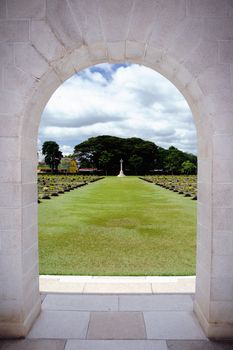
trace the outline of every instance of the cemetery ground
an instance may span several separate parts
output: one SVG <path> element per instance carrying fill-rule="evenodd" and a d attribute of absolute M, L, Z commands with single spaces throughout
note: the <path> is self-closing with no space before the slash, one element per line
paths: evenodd
<path fill-rule="evenodd" d="M 39 205 L 39 236 L 40 274 L 69 275 L 128 275 L 195 275 L 196 235 L 196 202 L 186 197 L 135 177 L 107 177 L 101 180 L 76 189 L 49 200 L 44 200 Z"/>

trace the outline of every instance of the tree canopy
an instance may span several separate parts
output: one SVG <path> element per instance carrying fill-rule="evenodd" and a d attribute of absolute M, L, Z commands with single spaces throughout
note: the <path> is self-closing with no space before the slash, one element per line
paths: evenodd
<path fill-rule="evenodd" d="M 46 141 L 43 143 L 42 150 L 42 154 L 45 155 L 45 163 L 50 166 L 50 167 L 53 173 L 54 172 L 58 171 L 58 166 L 63 156 L 61 151 L 59 149 L 59 145 L 54 141 Z"/>
<path fill-rule="evenodd" d="M 102 169 L 105 174 L 116 175 L 119 171 L 119 162 L 121 158 L 125 161 L 123 164 L 125 173 L 139 175 L 149 174 L 158 171 L 165 173 L 177 174 L 190 172 L 195 174 L 196 170 L 197 158 L 195 155 L 183 152 L 172 146 L 167 150 L 157 145 L 150 141 L 146 141 L 136 137 L 128 138 L 120 138 L 115 136 L 103 135 L 102 136 L 92 137 L 85 141 L 75 146 L 74 151 L 74 156 L 78 158 L 80 163 L 80 167 L 89 167 Z M 193 166 L 189 166 L 187 171 L 187 165 L 181 165 L 188 160 Z"/>

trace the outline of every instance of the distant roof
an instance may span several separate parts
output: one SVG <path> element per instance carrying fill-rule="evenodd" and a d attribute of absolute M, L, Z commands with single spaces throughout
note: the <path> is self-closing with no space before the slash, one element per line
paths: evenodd
<path fill-rule="evenodd" d="M 99 169 L 96 168 L 79 168 L 79 171 L 95 171 Z"/>

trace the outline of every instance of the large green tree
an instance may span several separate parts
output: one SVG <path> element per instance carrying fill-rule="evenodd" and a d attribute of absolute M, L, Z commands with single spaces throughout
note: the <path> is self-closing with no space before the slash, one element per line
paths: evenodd
<path fill-rule="evenodd" d="M 183 152 L 172 146 L 167 150 L 154 144 L 153 142 L 134 137 L 130 138 L 122 138 L 106 135 L 93 137 L 75 146 L 74 151 L 74 156 L 79 159 L 81 167 L 94 167 L 102 170 L 110 175 L 116 175 L 119 173 L 120 165 L 120 159 L 123 158 L 124 173 L 129 174 L 142 175 L 152 173 L 157 170 L 161 172 L 178 174 L 182 173 L 182 163 L 189 160 L 194 166 L 191 170 L 195 172 L 197 157 L 191 154 Z"/>
<path fill-rule="evenodd" d="M 174 146 L 170 146 L 167 152 L 167 155 L 165 159 L 165 166 L 167 171 L 172 174 L 178 174 L 180 171 L 182 164 L 185 160 L 184 153 L 175 147 Z"/>
<path fill-rule="evenodd" d="M 137 175 L 138 171 L 142 166 L 143 162 L 143 158 L 140 156 L 133 154 L 129 159 L 129 165 L 133 167 L 136 175 Z"/>
<path fill-rule="evenodd" d="M 100 156 L 99 158 L 99 162 L 100 166 L 103 166 L 105 171 L 105 175 L 107 175 L 108 171 L 108 166 L 111 160 L 112 156 L 112 154 L 105 150 L 104 150 Z"/>
<path fill-rule="evenodd" d="M 182 163 L 181 170 L 182 173 L 185 174 L 189 175 L 190 174 L 195 174 L 196 172 L 196 165 L 189 160 L 186 160 L 186 161 Z"/>
<path fill-rule="evenodd" d="M 164 167 L 168 173 L 175 174 L 187 173 L 186 170 L 191 174 L 196 174 L 197 168 L 197 158 L 195 155 L 184 152 L 180 150 L 173 146 L 171 146 L 165 153 L 164 163 Z"/>
<path fill-rule="evenodd" d="M 81 167 L 95 167 L 99 169 L 103 169 L 105 173 L 115 175 L 119 172 L 120 164 L 119 162 L 121 158 L 124 160 L 124 171 L 129 174 L 145 174 L 154 168 L 158 154 L 156 145 L 149 141 L 145 141 L 139 138 L 122 138 L 106 135 L 93 137 L 75 146 L 74 154 L 79 160 L 81 164 Z"/>
<path fill-rule="evenodd" d="M 59 145 L 54 141 L 45 141 L 43 144 L 42 149 L 42 153 L 45 157 L 45 163 L 51 167 L 52 172 L 57 172 L 58 170 L 58 166 L 60 163 L 63 156 L 61 151 L 59 149 Z"/>

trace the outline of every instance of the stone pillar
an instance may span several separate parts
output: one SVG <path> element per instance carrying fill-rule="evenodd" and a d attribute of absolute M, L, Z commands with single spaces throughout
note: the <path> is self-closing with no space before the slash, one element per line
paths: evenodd
<path fill-rule="evenodd" d="M 214 170 L 213 176 L 214 180 L 212 186 L 202 182 L 199 183 L 199 195 L 200 201 L 199 205 L 198 218 L 197 255 L 197 271 L 196 290 L 194 306 L 194 310 L 206 334 L 209 338 L 220 339 L 233 339 L 233 232 L 233 184 L 226 182 L 232 180 L 231 176 L 233 168 L 231 164 L 232 160 L 222 159 L 221 160 L 216 157 L 213 162 Z M 203 164 L 199 161 L 199 172 L 211 173 L 211 165 Z M 222 144 L 227 140 L 222 137 L 217 137 L 215 141 Z M 221 180 L 222 177 L 226 177 L 222 184 Z M 208 197 L 205 204 L 204 197 Z M 208 200 L 210 204 L 207 204 Z M 226 152 L 224 158 L 227 154 Z"/>
<path fill-rule="evenodd" d="M 218 91 L 218 96 L 211 96 L 212 126 L 209 136 L 204 133 L 206 129 L 202 127 L 201 137 L 203 145 L 199 151 L 198 200 L 198 221 L 197 244 L 197 270 L 196 291 L 194 305 L 194 310 L 207 336 L 214 339 L 233 339 L 233 157 L 233 119 L 231 113 L 223 110 L 229 109 L 232 103 L 229 98 L 229 104 Z"/>
<path fill-rule="evenodd" d="M 38 271 L 37 215 L 36 160 L 35 145 L 36 139 L 30 140 L 22 137 L 22 119 L 25 104 L 33 90 L 32 86 L 43 71 L 40 59 L 36 65 L 38 54 L 29 44 L 29 17 L 34 17 L 33 11 L 41 14 L 40 8 L 33 8 L 35 1 L 28 6 L 24 0 L 21 4 L 11 1 L 1 1 L 0 6 L 0 288 L 0 337 L 22 337 L 26 335 L 40 311 L 40 303 Z M 34 70 L 30 70 L 33 63 L 37 66 Z M 40 6 L 42 1 L 37 1 Z M 47 64 L 43 63 L 46 68 Z"/>
<path fill-rule="evenodd" d="M 40 311 L 40 302 L 38 272 L 38 254 L 37 231 L 37 215 L 36 180 L 32 184 L 31 177 L 35 177 L 35 157 L 28 159 L 25 151 L 24 158 L 20 156 L 20 137 L 11 135 L 14 133 L 11 122 L 16 122 L 15 118 L 10 115 L 0 116 L 0 131 L 12 136 L 10 137 L 0 137 L 1 154 L 0 169 L 0 196 L 1 200 L 0 211 L 0 264 L 1 268 L 0 275 L 0 337 L 21 337 L 26 335 L 39 311 Z M 27 147 L 31 147 L 30 142 L 27 142 Z M 5 127 L 1 128 L 4 123 Z"/>

